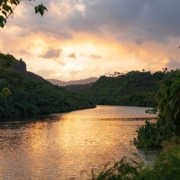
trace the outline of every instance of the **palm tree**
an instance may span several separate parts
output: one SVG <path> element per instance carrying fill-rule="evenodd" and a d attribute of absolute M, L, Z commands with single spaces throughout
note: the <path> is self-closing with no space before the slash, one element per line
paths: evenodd
<path fill-rule="evenodd" d="M 156 96 L 156 100 L 158 105 L 159 114 L 166 122 L 166 123 L 171 125 L 175 134 L 180 134 L 180 90 L 179 92 L 180 86 L 180 71 L 176 71 L 172 73 L 171 77 L 170 77 L 164 81 L 163 82 L 161 85 L 160 89 Z"/>

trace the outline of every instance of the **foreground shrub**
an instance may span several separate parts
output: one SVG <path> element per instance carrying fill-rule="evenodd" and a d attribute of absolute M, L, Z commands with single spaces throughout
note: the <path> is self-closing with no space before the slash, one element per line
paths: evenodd
<path fill-rule="evenodd" d="M 152 169 L 157 175 L 159 179 L 164 180 L 171 180 L 180 179 L 180 145 L 171 145 L 167 148 L 165 148 L 165 150 L 161 153 L 159 157 L 154 164 Z"/>
<path fill-rule="evenodd" d="M 151 122 L 146 122 L 145 126 L 141 127 L 137 132 L 138 133 L 137 140 L 135 137 L 134 142 L 138 148 L 159 147 L 161 147 L 161 144 L 164 140 L 169 141 L 173 136 L 177 136 L 180 137 L 180 90 L 179 92 L 180 86 L 180 71 L 178 70 L 179 71 L 174 71 L 167 76 L 165 80 L 162 81 L 159 90 L 156 95 L 155 99 L 157 103 L 157 107 L 156 107 L 151 110 L 147 110 L 146 112 L 151 113 L 158 113 L 158 119 L 156 123 L 155 124 L 149 123 Z"/>
<path fill-rule="evenodd" d="M 104 167 L 102 171 L 97 175 L 95 172 L 95 170 L 92 170 L 92 180 L 115 180 L 128 179 L 132 179 L 136 177 L 142 170 L 144 166 L 144 163 L 137 154 L 134 154 L 133 157 L 127 158 L 129 157 L 126 157 L 122 158 L 119 162 L 115 162 L 113 166 L 111 163 L 107 163 Z"/>
<path fill-rule="evenodd" d="M 138 148 L 145 148 L 145 149 L 153 147 L 162 147 L 161 143 L 166 140 L 170 140 L 172 138 L 173 134 L 171 128 L 171 126 L 160 118 L 159 118 L 156 123 L 152 123 L 148 121 L 146 121 L 144 126 L 141 127 L 137 130 L 136 130 L 138 134 L 136 139 L 135 137 L 134 139 L 134 143 L 137 147 Z"/>
<path fill-rule="evenodd" d="M 92 174 L 92 180 L 171 180 L 180 179 L 180 145 L 169 145 L 171 146 L 165 148 L 161 153 L 156 161 L 152 167 L 149 167 L 145 166 L 143 161 L 136 155 L 130 158 L 125 157 L 121 160 L 118 162 L 114 163 L 114 165 L 106 164 L 103 169 L 100 173 L 95 173 L 93 169 Z"/>

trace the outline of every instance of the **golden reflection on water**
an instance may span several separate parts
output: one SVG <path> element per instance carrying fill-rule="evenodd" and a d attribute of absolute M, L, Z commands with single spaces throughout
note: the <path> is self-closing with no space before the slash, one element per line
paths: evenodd
<path fill-rule="evenodd" d="M 99 106 L 95 109 L 91 109 L 79 111 L 75 111 L 70 113 L 53 115 L 56 117 L 56 121 L 47 120 L 29 123 L 14 129 L 0 129 L 0 142 L 2 146 L 0 156 L 1 163 L 0 172 L 0 179 L 16 179 L 20 180 L 33 179 L 68 179 L 72 177 L 79 179 L 86 179 L 79 174 L 83 170 L 87 170 L 89 174 L 92 168 L 106 163 L 109 161 L 118 160 L 126 155 L 131 155 L 132 152 L 137 152 L 135 146 L 130 142 L 136 135 L 136 129 L 144 123 L 144 120 L 137 121 L 132 119 L 126 119 L 134 117 L 137 118 L 153 117 L 144 113 L 145 108 L 108 106 Z"/>

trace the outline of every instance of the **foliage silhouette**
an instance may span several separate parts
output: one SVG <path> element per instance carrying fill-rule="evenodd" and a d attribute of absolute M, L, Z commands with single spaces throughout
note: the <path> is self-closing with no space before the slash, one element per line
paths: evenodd
<path fill-rule="evenodd" d="M 122 158 L 120 161 L 116 162 L 112 165 L 106 164 L 103 169 L 99 173 L 95 173 L 95 170 L 92 170 L 92 180 L 161 180 L 180 179 L 180 145 L 177 145 L 173 143 L 174 144 L 168 144 L 168 147 L 165 147 L 158 157 L 155 161 L 152 167 L 145 166 L 144 162 L 137 155 L 133 155 L 133 156 L 129 158 L 127 157 Z"/>
<path fill-rule="evenodd" d="M 44 12 L 48 10 L 47 9 L 42 3 L 36 6 L 35 6 L 32 4 L 27 3 L 33 1 L 31 0 L 1 0 L 0 3 L 0 13 L 1 11 L 0 20 L 0 27 L 3 28 L 6 23 L 9 16 L 14 14 L 14 10 L 16 7 L 17 6 L 22 2 L 26 3 L 30 5 L 34 6 L 35 11 L 36 15 L 38 12 L 42 17 L 44 13 Z"/>

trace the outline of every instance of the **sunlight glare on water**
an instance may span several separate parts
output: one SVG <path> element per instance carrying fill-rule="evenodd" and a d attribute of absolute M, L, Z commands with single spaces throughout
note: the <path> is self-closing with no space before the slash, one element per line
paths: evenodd
<path fill-rule="evenodd" d="M 131 142 L 136 135 L 136 131 L 135 130 L 145 123 L 144 119 L 149 118 L 153 119 L 154 115 L 149 115 L 144 112 L 146 108 L 131 107 L 111 106 L 97 106 L 97 108 L 84 110 L 61 114 L 55 114 L 47 116 L 38 116 L 32 121 L 30 116 L 29 118 L 17 121 L 10 120 L 2 123 L 0 123 L 0 179 L 13 180 L 11 179 L 23 180 L 40 179 L 47 180 L 51 179 L 60 180 L 73 178 L 76 179 L 86 179 L 90 174 L 91 168 L 101 166 L 110 161 L 119 160 L 126 155 L 131 155 L 132 152 L 139 153 Z M 143 155 L 143 157 L 151 160 L 151 157 Z"/>

